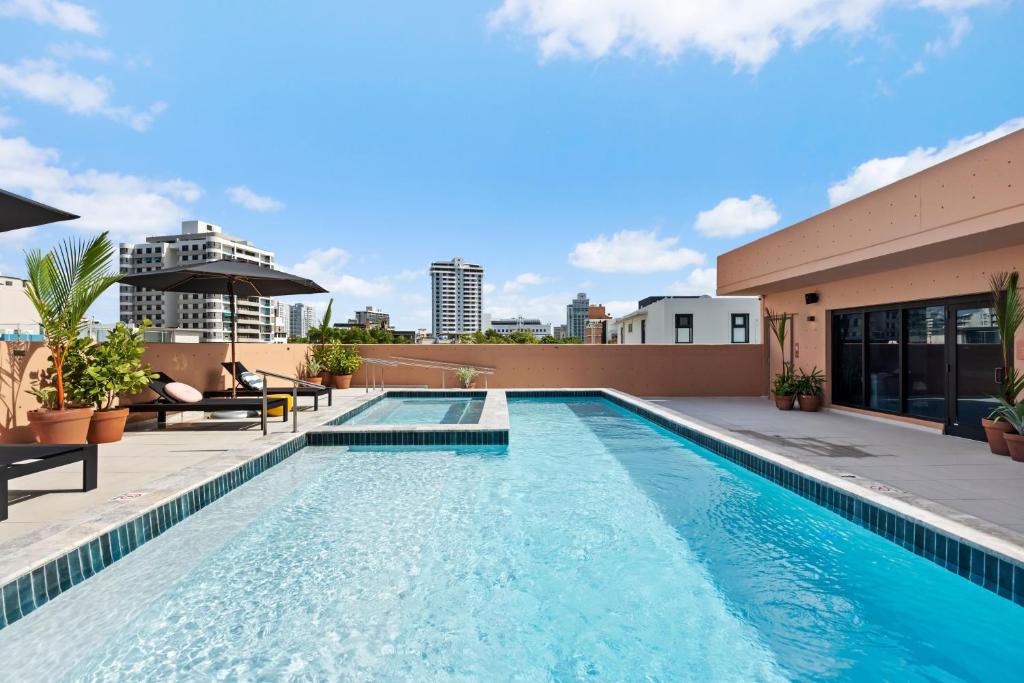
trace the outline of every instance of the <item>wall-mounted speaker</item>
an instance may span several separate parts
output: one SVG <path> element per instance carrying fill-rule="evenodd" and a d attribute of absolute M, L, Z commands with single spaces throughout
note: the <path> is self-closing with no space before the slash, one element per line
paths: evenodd
<path fill-rule="evenodd" d="M 818 294 L 815 292 L 811 292 L 809 293 L 805 293 L 805 304 L 814 304 L 818 302 L 819 298 Z"/>

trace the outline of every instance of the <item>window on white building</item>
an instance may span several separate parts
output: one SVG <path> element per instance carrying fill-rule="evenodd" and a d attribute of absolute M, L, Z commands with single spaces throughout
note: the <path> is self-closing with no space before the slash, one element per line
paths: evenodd
<path fill-rule="evenodd" d="M 732 343 L 749 343 L 749 314 L 734 314 L 731 314 L 731 339 Z"/>
<path fill-rule="evenodd" d="M 675 314 L 675 325 L 676 343 L 693 343 L 693 314 Z"/>

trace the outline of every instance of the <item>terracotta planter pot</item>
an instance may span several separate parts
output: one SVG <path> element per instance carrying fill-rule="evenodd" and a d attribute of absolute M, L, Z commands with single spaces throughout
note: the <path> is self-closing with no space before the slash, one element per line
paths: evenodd
<path fill-rule="evenodd" d="M 1007 456 L 1011 454 L 1004 436 L 1016 432 L 1011 425 L 1005 421 L 995 421 L 983 418 L 982 423 L 992 454 Z"/>
<path fill-rule="evenodd" d="M 323 376 L 317 376 L 316 377 L 312 377 L 302 378 L 307 382 L 320 385 L 324 384 L 323 383 Z"/>
<path fill-rule="evenodd" d="M 119 441 L 123 438 L 124 430 L 128 415 L 128 408 L 118 408 L 107 410 L 100 410 L 93 413 L 88 430 L 88 443 L 93 444 L 111 443 Z"/>
<path fill-rule="evenodd" d="M 821 397 L 814 395 L 808 395 L 800 394 L 798 396 L 799 410 L 807 412 L 817 412 L 821 403 Z"/>
<path fill-rule="evenodd" d="M 90 420 L 94 411 L 93 407 L 58 410 L 49 410 L 41 409 L 28 412 L 28 418 L 37 442 L 45 444 L 81 444 L 86 443 L 90 424 Z"/>
<path fill-rule="evenodd" d="M 351 385 L 352 375 L 346 375 L 332 374 L 329 376 L 330 384 L 333 388 L 342 389 L 348 389 Z"/>
<path fill-rule="evenodd" d="M 776 406 L 779 410 L 792 410 L 793 408 L 796 397 L 795 395 L 775 395 L 774 399 Z"/>
<path fill-rule="evenodd" d="M 1015 461 L 1020 462 L 1024 462 L 1024 436 L 1016 433 L 1007 433 L 1003 435 L 1008 447 L 1010 457 Z"/>
<path fill-rule="evenodd" d="M 477 385 L 475 381 L 467 384 L 468 385 L 463 385 L 463 389 L 475 389 Z"/>

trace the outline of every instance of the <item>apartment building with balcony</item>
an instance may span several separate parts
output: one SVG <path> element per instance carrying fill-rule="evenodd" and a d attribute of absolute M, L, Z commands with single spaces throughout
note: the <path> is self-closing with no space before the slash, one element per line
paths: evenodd
<path fill-rule="evenodd" d="M 274 269 L 274 253 L 257 247 L 250 241 L 225 234 L 220 226 L 202 220 L 182 221 L 181 234 L 149 237 L 142 243 L 120 243 L 120 271 L 125 275 L 156 271 L 162 269 L 222 259 L 243 261 Z M 166 292 L 120 285 L 120 321 L 137 324 L 148 317 L 156 327 L 195 330 L 201 331 L 203 342 L 225 342 L 231 339 L 231 315 L 228 295 L 218 295 Z M 266 297 L 238 297 L 236 304 L 237 318 L 237 341 L 242 342 L 274 342 L 275 309 L 273 300 Z"/>
<path fill-rule="evenodd" d="M 482 266 L 465 262 L 461 257 L 456 257 L 449 261 L 441 261 L 432 263 L 429 270 L 432 288 L 432 334 L 434 338 L 446 338 L 483 330 L 482 282 L 485 271 Z"/>

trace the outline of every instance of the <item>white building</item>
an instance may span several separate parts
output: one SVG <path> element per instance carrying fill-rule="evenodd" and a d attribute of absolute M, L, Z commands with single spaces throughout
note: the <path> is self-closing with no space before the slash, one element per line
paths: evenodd
<path fill-rule="evenodd" d="M 286 343 L 290 333 L 291 306 L 283 301 L 275 301 L 273 308 L 274 317 L 273 330 L 273 339 L 274 343 Z"/>
<path fill-rule="evenodd" d="M 319 321 L 315 308 L 306 304 L 299 303 L 290 305 L 290 315 L 289 336 L 297 338 L 307 336 L 310 329 L 319 326 Z"/>
<path fill-rule="evenodd" d="M 42 339 L 39 319 L 35 309 L 27 295 L 26 288 L 26 280 L 14 277 L 0 275 L 0 340 L 13 340 L 38 341 Z"/>
<path fill-rule="evenodd" d="M 509 334 L 513 332 L 522 331 L 530 332 L 534 336 L 539 338 L 553 335 L 553 325 L 550 323 L 542 323 L 539 318 L 527 318 L 520 316 L 515 318 L 501 319 L 489 319 L 489 315 L 485 326 L 485 330 L 492 329 L 501 334 Z"/>
<path fill-rule="evenodd" d="M 613 321 L 611 333 L 617 336 L 618 344 L 670 344 L 681 343 L 704 344 L 730 344 L 734 343 L 757 344 L 761 341 L 760 303 L 758 297 L 715 297 L 704 296 L 652 296 L 639 301 L 637 310 Z"/>
<path fill-rule="evenodd" d="M 481 266 L 467 263 L 459 256 L 451 260 L 432 263 L 430 269 L 432 288 L 432 333 L 435 338 L 454 336 L 473 332 L 482 331 L 482 280 L 485 272 Z"/>
<path fill-rule="evenodd" d="M 589 316 L 589 299 L 585 293 L 580 292 L 572 302 L 567 307 L 566 332 L 564 336 L 575 337 L 580 339 L 584 338 Z"/>
<path fill-rule="evenodd" d="M 226 235 L 219 226 L 202 221 L 182 221 L 181 235 L 147 237 L 144 243 L 120 245 L 120 271 L 126 274 L 144 273 L 189 264 L 223 259 L 247 262 L 274 269 L 274 252 L 257 248 L 250 241 Z M 137 323 L 149 317 L 156 327 L 201 330 L 203 342 L 225 342 L 231 339 L 230 303 L 228 295 L 217 295 L 165 292 L 120 285 L 120 320 L 126 323 Z M 264 297 L 238 297 L 236 305 L 237 317 L 237 339 L 241 342 L 273 342 L 274 315 L 272 299 Z"/>

